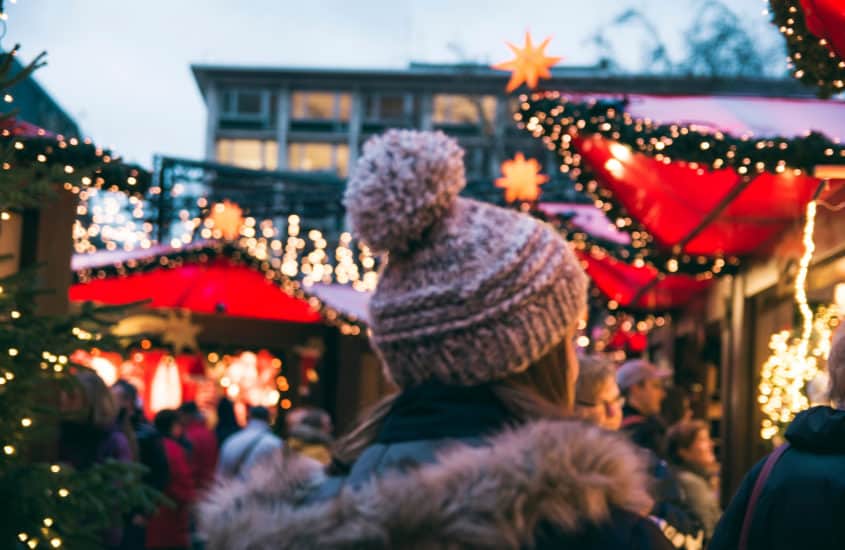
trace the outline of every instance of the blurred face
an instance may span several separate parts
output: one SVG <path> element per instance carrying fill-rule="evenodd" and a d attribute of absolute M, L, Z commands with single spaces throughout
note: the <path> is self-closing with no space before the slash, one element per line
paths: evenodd
<path fill-rule="evenodd" d="M 124 410 L 130 415 L 134 412 L 134 404 L 130 396 L 120 386 L 116 385 L 111 387 L 111 391 L 114 399 L 119 409 Z"/>
<path fill-rule="evenodd" d="M 716 460 L 713 449 L 713 443 L 707 430 L 700 430 L 691 445 L 686 449 L 681 449 L 677 452 L 683 460 L 689 464 L 707 470 L 713 470 L 716 464 Z"/>
<path fill-rule="evenodd" d="M 578 412 L 581 417 L 602 427 L 609 430 L 615 431 L 620 428 L 622 420 L 622 408 L 624 405 L 624 397 L 622 397 L 614 377 L 609 377 L 604 380 L 599 389 L 593 402 L 578 402 Z"/>
<path fill-rule="evenodd" d="M 630 390 L 630 403 L 635 408 L 643 415 L 650 416 L 659 414 L 661 410 L 661 404 L 665 397 L 665 391 L 663 381 L 655 378 L 643 381 L 632 386 Z"/>

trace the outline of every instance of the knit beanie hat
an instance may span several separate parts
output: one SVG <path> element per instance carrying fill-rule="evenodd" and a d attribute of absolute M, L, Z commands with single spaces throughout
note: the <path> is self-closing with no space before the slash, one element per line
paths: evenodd
<path fill-rule="evenodd" d="M 465 184 L 463 151 L 455 141 L 441 132 L 392 130 L 368 140 L 348 184 L 344 199 L 353 233 L 375 251 L 388 254 L 369 306 L 370 339 L 394 383 L 404 388 L 431 379 L 451 384 L 472 385 L 492 381 L 523 371 L 561 342 L 567 329 L 585 308 L 588 279 L 566 241 L 550 226 L 527 215 L 457 196 Z"/>

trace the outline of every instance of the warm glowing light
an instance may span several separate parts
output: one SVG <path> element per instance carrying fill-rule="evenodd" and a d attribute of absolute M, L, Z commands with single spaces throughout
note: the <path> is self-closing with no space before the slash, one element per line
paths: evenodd
<path fill-rule="evenodd" d="M 630 160 L 632 156 L 631 148 L 615 142 L 610 144 L 609 148 L 614 157 L 615 157 L 621 161 L 625 162 Z"/>
<path fill-rule="evenodd" d="M 551 39 L 547 38 L 536 47 L 533 45 L 530 33 L 526 32 L 524 47 L 520 48 L 508 42 L 507 44 L 516 57 L 512 60 L 493 65 L 494 69 L 512 72 L 506 88 L 506 92 L 512 92 L 524 83 L 531 89 L 536 88 L 540 78 L 546 79 L 551 78 L 550 68 L 559 62 L 563 58 L 557 57 L 550 57 L 545 55 L 545 50 Z"/>
<path fill-rule="evenodd" d="M 803 241 L 804 249 L 795 283 L 795 300 L 802 317 L 800 332 L 797 338 L 789 331 L 782 331 L 772 335 L 769 345 L 771 353 L 762 367 L 757 399 L 763 413 L 760 434 L 763 439 L 773 439 L 779 436 L 786 425 L 791 421 L 795 414 L 811 406 L 808 394 L 809 384 L 824 374 L 819 366 L 829 356 L 832 331 L 838 323 L 841 310 L 835 306 L 821 308 L 814 314 L 807 301 L 806 280 L 815 247 L 813 237 L 817 204 L 813 201 L 807 205 Z"/>
<path fill-rule="evenodd" d="M 606 170 L 612 174 L 616 178 L 620 179 L 624 177 L 624 166 L 619 160 L 615 158 L 611 158 L 606 161 L 604 166 Z"/>
<path fill-rule="evenodd" d="M 495 186 L 505 189 L 505 198 L 507 202 L 522 201 L 532 202 L 538 200 L 540 193 L 540 186 L 549 180 L 548 176 L 540 174 L 541 168 L 540 163 L 535 159 L 526 159 L 522 153 L 517 153 L 513 159 L 504 161 L 501 166 L 503 176 L 495 180 Z"/>

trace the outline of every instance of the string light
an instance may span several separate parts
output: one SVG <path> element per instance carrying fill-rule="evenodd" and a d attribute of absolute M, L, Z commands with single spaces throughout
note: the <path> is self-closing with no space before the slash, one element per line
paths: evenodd
<path fill-rule="evenodd" d="M 817 208 L 817 201 L 811 201 L 807 206 L 802 240 L 804 248 L 795 282 L 795 301 L 802 318 L 800 332 L 797 338 L 788 329 L 772 335 L 769 344 L 770 354 L 762 367 L 757 399 L 763 415 L 760 431 L 761 438 L 768 440 L 777 437 L 796 414 L 810 406 L 806 388 L 808 383 L 820 374 L 820 363 L 828 359 L 832 331 L 838 323 L 840 312 L 836 306 L 823 307 L 814 315 L 807 300 L 806 281 L 815 246 L 813 238 Z"/>

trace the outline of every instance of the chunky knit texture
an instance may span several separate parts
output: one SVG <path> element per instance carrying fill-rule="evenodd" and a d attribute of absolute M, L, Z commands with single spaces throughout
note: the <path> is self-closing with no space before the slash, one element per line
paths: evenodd
<path fill-rule="evenodd" d="M 432 378 L 454 384 L 472 385 L 499 379 L 523 370 L 558 345 L 586 304 L 587 278 L 569 246 L 553 228 L 527 215 L 456 196 L 465 183 L 463 169 L 455 168 L 463 155 L 458 145 L 441 133 L 393 130 L 368 142 L 351 178 L 345 199 L 353 229 L 367 244 L 390 253 L 381 271 L 378 287 L 370 302 L 370 337 L 393 381 L 403 388 Z M 399 162 L 405 175 L 397 177 L 397 169 L 384 169 Z"/>

